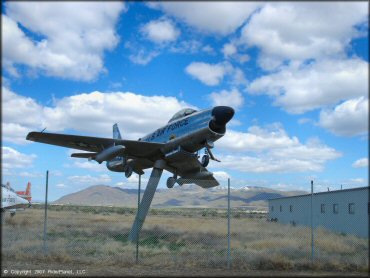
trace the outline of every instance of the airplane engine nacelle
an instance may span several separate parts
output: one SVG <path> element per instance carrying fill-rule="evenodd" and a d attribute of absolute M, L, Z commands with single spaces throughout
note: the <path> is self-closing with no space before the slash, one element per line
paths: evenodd
<path fill-rule="evenodd" d="M 212 131 L 222 135 L 225 134 L 226 130 L 226 124 L 230 121 L 234 114 L 234 110 L 230 107 L 224 106 L 218 106 L 212 109 L 212 119 L 209 123 L 209 127 Z"/>
<path fill-rule="evenodd" d="M 116 145 L 118 146 L 113 146 L 106 149 L 105 149 L 96 155 L 95 160 L 100 163 L 101 163 L 104 161 L 108 161 L 114 158 L 115 157 L 123 154 L 125 147 L 121 145 Z"/>

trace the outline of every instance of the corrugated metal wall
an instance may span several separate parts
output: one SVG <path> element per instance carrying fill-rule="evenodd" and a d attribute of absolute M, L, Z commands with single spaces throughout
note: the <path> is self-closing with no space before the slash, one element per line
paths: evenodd
<path fill-rule="evenodd" d="M 335 191 L 328 192 L 315 193 L 313 197 L 313 220 L 315 228 L 322 227 L 339 233 L 352 234 L 362 237 L 368 237 L 369 217 L 369 187 Z M 311 206 L 311 195 L 302 195 L 298 196 L 273 199 L 269 200 L 269 219 L 276 219 L 281 223 L 311 226 L 310 218 Z"/>

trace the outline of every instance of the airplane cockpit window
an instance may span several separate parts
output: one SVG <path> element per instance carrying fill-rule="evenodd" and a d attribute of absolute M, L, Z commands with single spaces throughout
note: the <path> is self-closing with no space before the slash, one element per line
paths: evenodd
<path fill-rule="evenodd" d="M 174 115 L 169 121 L 170 122 L 171 122 L 184 117 L 194 113 L 198 111 L 190 108 L 185 108 L 179 111 L 175 114 Z"/>

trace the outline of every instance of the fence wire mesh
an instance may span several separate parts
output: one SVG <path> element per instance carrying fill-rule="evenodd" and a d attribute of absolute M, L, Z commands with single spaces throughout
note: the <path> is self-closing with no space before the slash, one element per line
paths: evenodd
<path fill-rule="evenodd" d="M 138 246 L 128 238 L 137 212 L 137 207 L 64 205 L 48 204 L 47 235 L 44 241 L 44 204 L 36 204 L 24 211 L 19 212 L 13 217 L 7 214 L 2 215 L 2 254 L 1 258 L 3 275 L 22 275 L 21 271 L 29 271 L 33 275 L 86 275 L 90 276 L 115 275 L 196 275 L 252 275 L 256 274 L 273 275 L 295 274 L 299 273 L 354 274 L 364 275 L 368 273 L 369 239 L 363 225 L 368 225 L 368 200 L 349 200 L 345 206 L 336 196 L 327 194 L 325 199 L 316 198 L 313 206 L 314 216 L 314 255 L 312 259 L 312 229 L 305 221 L 310 218 L 310 206 L 297 202 L 295 198 L 277 199 L 265 203 L 265 207 L 244 207 L 231 199 L 230 218 L 230 258 L 228 262 L 228 231 L 227 190 L 225 190 L 219 206 L 214 208 L 152 205 L 139 236 Z M 333 229 L 337 214 L 342 215 L 347 231 L 343 232 Z M 322 216 L 322 204 L 326 204 L 326 218 Z M 333 204 L 340 204 L 338 213 L 334 211 Z M 355 225 L 351 232 L 347 226 Z M 353 220 L 349 217 L 360 217 Z"/>

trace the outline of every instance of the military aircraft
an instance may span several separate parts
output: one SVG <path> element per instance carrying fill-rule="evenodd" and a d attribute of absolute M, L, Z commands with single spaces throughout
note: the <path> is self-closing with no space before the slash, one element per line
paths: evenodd
<path fill-rule="evenodd" d="M 144 174 L 144 170 L 149 168 L 153 169 L 140 206 L 140 215 L 138 214 L 134 225 L 139 225 L 139 231 L 143 223 L 163 170 L 169 171 L 174 176 L 167 178 L 167 187 L 172 188 L 176 183 L 180 185 L 194 183 L 204 188 L 219 186 L 218 182 L 206 168 L 210 160 L 219 161 L 213 154 L 211 150 L 214 146 L 214 142 L 224 136 L 226 129 L 226 125 L 234 115 L 233 108 L 226 106 L 217 106 L 213 108 L 199 111 L 189 108 L 182 109 L 173 116 L 166 125 L 137 140 L 128 140 L 122 139 L 117 123 L 113 125 L 113 138 L 107 138 L 71 135 L 40 132 L 30 132 L 26 138 L 28 140 L 86 151 L 82 153 L 73 153 L 71 157 L 92 159 L 100 163 L 106 161 L 106 165 L 109 170 L 119 172 L 124 172 L 127 179 L 134 172 L 140 175 Z M 205 153 L 199 162 L 199 153 L 203 148 Z"/>
<path fill-rule="evenodd" d="M 173 177 L 168 178 L 167 185 L 170 189 L 177 183 L 181 185 L 187 183 L 194 183 L 204 187 L 213 187 L 219 184 L 205 167 L 209 164 L 209 159 L 217 161 L 211 150 L 214 146 L 214 142 L 225 134 L 227 122 L 234 116 L 234 110 L 226 106 L 219 106 L 209 110 L 198 111 L 188 108 L 183 109 L 174 115 L 166 125 L 136 141 L 130 140 L 123 140 L 117 125 L 113 125 L 113 139 L 109 138 L 69 135 L 40 132 L 30 132 L 27 136 L 27 140 L 61 146 L 90 152 L 72 153 L 71 157 L 84 158 L 95 160 L 99 163 L 106 161 L 106 165 L 109 170 L 119 172 L 124 172 L 127 179 L 134 172 L 138 174 L 144 174 L 143 170 L 153 167 L 156 161 L 161 160 L 165 161 L 164 169 L 172 173 Z M 205 153 L 200 163 L 198 159 L 198 153 L 200 149 L 205 149 Z"/>
<path fill-rule="evenodd" d="M 31 205 L 30 201 L 25 199 L 20 196 L 11 188 L 9 184 L 5 185 L 1 183 L 1 211 L 2 213 L 6 212 L 10 212 L 11 216 L 14 216 L 17 210 L 23 210 L 26 208 L 31 206 Z"/>

